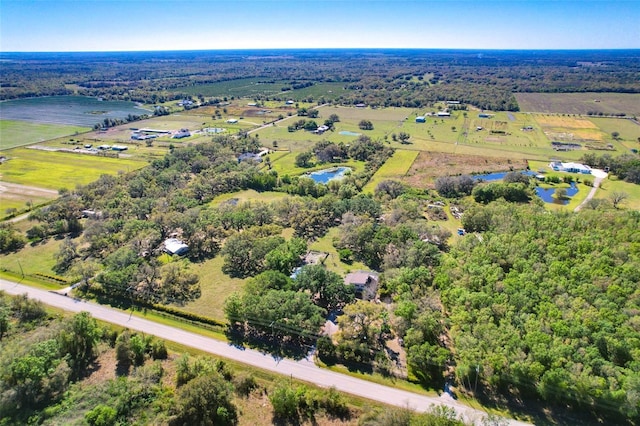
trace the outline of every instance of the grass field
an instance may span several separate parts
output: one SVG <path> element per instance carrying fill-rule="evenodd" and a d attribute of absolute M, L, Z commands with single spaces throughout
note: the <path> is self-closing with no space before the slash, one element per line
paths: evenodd
<path fill-rule="evenodd" d="M 54 275 L 52 268 L 55 264 L 55 255 L 63 241 L 62 239 L 48 239 L 45 243 L 34 245 L 27 244 L 20 252 L 0 255 L 0 268 L 14 274 L 27 275 L 39 274 Z"/>
<path fill-rule="evenodd" d="M 640 210 L 640 185 L 629 183 L 612 178 L 610 178 L 603 181 L 600 188 L 596 193 L 594 199 L 602 199 L 609 200 L 612 194 L 616 192 L 626 193 L 629 197 L 620 204 L 620 208 L 625 208 L 629 209 Z"/>
<path fill-rule="evenodd" d="M 201 292 L 201 296 L 196 300 L 187 304 L 179 309 L 189 312 L 195 313 L 219 320 L 225 321 L 224 308 L 224 302 L 228 296 L 237 291 L 243 291 L 246 280 L 244 279 L 232 278 L 222 272 L 222 267 L 224 259 L 221 255 L 214 258 L 200 263 L 191 264 L 192 271 L 200 277 Z"/>
<path fill-rule="evenodd" d="M 214 198 L 210 203 L 210 205 L 215 206 L 232 199 L 237 199 L 241 203 L 247 201 L 254 201 L 269 202 L 289 197 L 291 195 L 281 192 L 271 192 L 267 191 L 263 192 L 258 192 L 251 189 L 220 195 Z"/>
<path fill-rule="evenodd" d="M 382 181 L 389 179 L 401 180 L 407 173 L 420 153 L 418 151 L 396 150 L 393 156 L 386 161 L 381 168 L 377 170 L 377 171 L 363 189 L 363 192 L 373 193 L 377 185 Z"/>
<path fill-rule="evenodd" d="M 87 184 L 95 180 L 102 174 L 116 174 L 120 172 L 129 172 L 147 165 L 145 161 L 121 158 L 110 158 L 70 153 L 45 151 L 41 150 L 22 148 L 16 148 L 5 153 L 9 160 L 2 164 L 0 171 L 2 175 L 2 181 L 57 190 L 61 188 L 73 189 L 79 184 Z"/>
<path fill-rule="evenodd" d="M 45 141 L 65 136 L 88 132 L 90 128 L 66 125 L 44 124 L 23 121 L 11 120 L 0 120 L 0 150 L 5 150 L 17 147 Z"/>
<path fill-rule="evenodd" d="M 534 112 L 576 114 L 582 114 L 586 115 L 589 112 L 601 112 L 604 114 L 613 114 L 624 113 L 630 116 L 640 115 L 640 94 L 608 93 L 590 93 L 516 93 L 515 96 L 518 102 L 521 111 Z"/>
<path fill-rule="evenodd" d="M 286 82 L 265 82 L 261 79 L 257 78 L 246 78 L 206 84 L 197 84 L 180 88 L 180 90 L 190 95 L 196 96 L 200 94 L 207 97 L 249 97 L 259 95 L 273 95 L 281 92 L 283 87 L 286 86 Z"/>

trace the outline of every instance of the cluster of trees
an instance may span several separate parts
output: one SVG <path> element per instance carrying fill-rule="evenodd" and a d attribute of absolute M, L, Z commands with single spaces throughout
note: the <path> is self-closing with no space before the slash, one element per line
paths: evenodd
<path fill-rule="evenodd" d="M 616 175 L 621 179 L 634 184 L 640 184 L 640 159 L 637 155 L 625 154 L 617 157 L 613 157 L 608 154 L 599 155 L 591 153 L 587 153 L 581 157 L 580 161 L 592 167 L 604 169 L 608 168 L 610 172 Z"/>
<path fill-rule="evenodd" d="M 28 299 L 26 295 L 9 298 L 0 292 L 0 339 L 4 340 L 0 348 L 0 416 L 4 419 L 12 419 L 18 423 L 27 419 L 29 414 L 61 398 L 72 382 L 82 377 L 86 373 L 86 369 L 94 359 L 97 345 L 103 334 L 94 319 L 86 313 L 81 313 L 64 322 L 51 320 L 40 302 Z M 46 331 L 35 333 L 29 331 L 47 323 Z"/>
<path fill-rule="evenodd" d="M 106 58 L 102 55 L 68 53 L 61 57 L 47 54 L 5 54 L 6 64 L 0 83 L 0 99 L 75 93 L 67 87 L 71 83 L 77 86 L 76 94 L 134 101 L 152 104 L 191 97 L 195 86 L 244 78 L 258 78 L 262 81 L 281 82 L 294 90 L 287 97 L 295 96 L 296 89 L 311 86 L 318 82 L 343 82 L 345 90 L 330 96 L 333 101 L 347 105 L 363 103 L 372 106 L 400 106 L 419 108 L 431 105 L 435 102 L 454 99 L 480 108 L 494 110 L 518 110 L 518 105 L 512 92 L 640 92 L 640 85 L 636 77 L 640 64 L 635 56 L 611 51 L 571 52 L 484 52 L 481 58 L 470 51 L 382 51 L 374 58 L 365 51 L 301 52 L 291 57 L 283 58 L 277 53 L 262 52 L 268 60 L 256 61 L 239 52 L 210 52 L 195 56 L 189 52 L 157 52 L 115 53 Z M 306 95 L 305 101 L 326 102 L 327 95 L 319 99 Z M 606 62 L 606 67 L 587 66 Z M 205 96 L 198 94 L 202 102 Z M 283 99 L 281 94 L 273 97 Z"/>
<path fill-rule="evenodd" d="M 318 125 L 316 121 L 312 120 L 310 120 L 300 119 L 293 124 L 288 126 L 288 131 L 290 132 L 294 132 L 300 130 L 313 131 L 317 129 Z"/>
<path fill-rule="evenodd" d="M 484 216 L 483 239 L 465 238 L 444 257 L 433 281 L 440 290 L 440 298 L 446 310 L 452 346 L 455 350 L 456 375 L 460 385 L 473 389 L 477 380 L 487 392 L 504 392 L 511 388 L 523 397 L 540 399 L 550 404 L 563 404 L 578 410 L 592 410 L 593 416 L 616 417 L 638 420 L 640 413 L 637 396 L 640 392 L 638 324 L 636 312 L 640 309 L 637 284 L 640 280 L 640 252 L 634 248 L 640 243 L 640 216 L 637 212 L 608 210 L 606 214 L 585 209 L 576 215 L 549 212 L 540 207 L 498 202 L 466 211 L 463 221 L 466 228 L 479 215 Z"/>

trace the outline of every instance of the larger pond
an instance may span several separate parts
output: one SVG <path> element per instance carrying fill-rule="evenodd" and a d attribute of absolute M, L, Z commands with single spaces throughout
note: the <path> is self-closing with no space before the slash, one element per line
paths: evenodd
<path fill-rule="evenodd" d="M 565 188 L 566 192 L 566 198 L 560 200 L 554 197 L 556 188 L 546 188 L 536 187 L 536 193 L 544 202 L 549 203 L 560 204 L 565 205 L 569 203 L 569 198 L 575 196 L 579 191 L 574 181 L 569 188 Z"/>
<path fill-rule="evenodd" d="M 39 97 L 4 101 L 0 102 L 0 118 L 5 119 L 30 121 L 44 123 L 65 124 L 91 127 L 96 124 L 100 123 L 106 118 L 112 118 L 123 119 L 130 115 L 152 114 L 152 111 L 142 108 L 133 102 L 125 101 L 111 101 L 98 98 L 79 96 L 52 96 L 48 97 Z"/>
<path fill-rule="evenodd" d="M 346 173 L 352 170 L 348 167 L 335 167 L 333 168 L 320 170 L 309 173 L 308 176 L 316 182 L 319 183 L 326 183 L 334 179 L 342 178 Z"/>
<path fill-rule="evenodd" d="M 556 188 L 548 188 L 536 187 L 536 195 L 547 203 L 551 203 L 565 205 L 569 203 L 571 197 L 575 196 L 579 190 L 575 183 L 573 181 L 570 187 L 566 188 L 566 198 L 560 200 L 555 197 Z M 488 182 L 502 180 L 508 172 L 496 172 L 482 175 L 472 175 L 472 178 L 483 181 Z M 529 170 L 520 172 L 529 176 L 535 176 L 538 174 Z"/>

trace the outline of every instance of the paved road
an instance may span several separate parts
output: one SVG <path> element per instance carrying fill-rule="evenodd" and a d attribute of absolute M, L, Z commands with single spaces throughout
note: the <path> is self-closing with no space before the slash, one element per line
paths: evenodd
<path fill-rule="evenodd" d="M 11 294 L 26 294 L 47 304 L 73 312 L 87 311 L 98 319 L 156 336 L 163 339 L 173 341 L 214 354 L 267 370 L 326 387 L 334 386 L 338 390 L 373 400 L 401 407 L 409 407 L 417 411 L 425 411 L 434 405 L 444 405 L 453 409 L 469 423 L 480 424 L 486 413 L 459 403 L 447 396 L 441 397 L 429 397 L 381 385 L 319 368 L 311 360 L 305 359 L 298 361 L 276 358 L 254 350 L 235 347 L 230 344 L 140 318 L 121 311 L 97 304 L 71 298 L 58 293 L 33 288 L 9 281 L 0 279 L 0 289 Z M 509 419 L 505 424 L 517 426 L 523 426 L 529 424 Z"/>

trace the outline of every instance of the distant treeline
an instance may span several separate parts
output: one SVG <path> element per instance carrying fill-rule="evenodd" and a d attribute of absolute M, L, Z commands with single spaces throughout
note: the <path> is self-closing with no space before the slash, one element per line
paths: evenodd
<path fill-rule="evenodd" d="M 2 53 L 3 72 L 0 78 L 0 99 L 75 94 L 152 103 L 191 97 L 186 93 L 199 85 L 244 78 L 258 78 L 281 83 L 288 97 L 295 96 L 295 91 L 322 82 L 343 82 L 346 92 L 334 101 L 345 104 L 365 103 L 372 106 L 430 107 L 435 101 L 454 100 L 491 110 L 519 110 L 513 92 L 611 92 L 640 93 L 640 50 L 604 51 L 476 51 L 454 50 L 276 50 L 271 51 L 219 51 L 76 53 Z M 306 96 L 305 100 L 323 102 Z"/>

